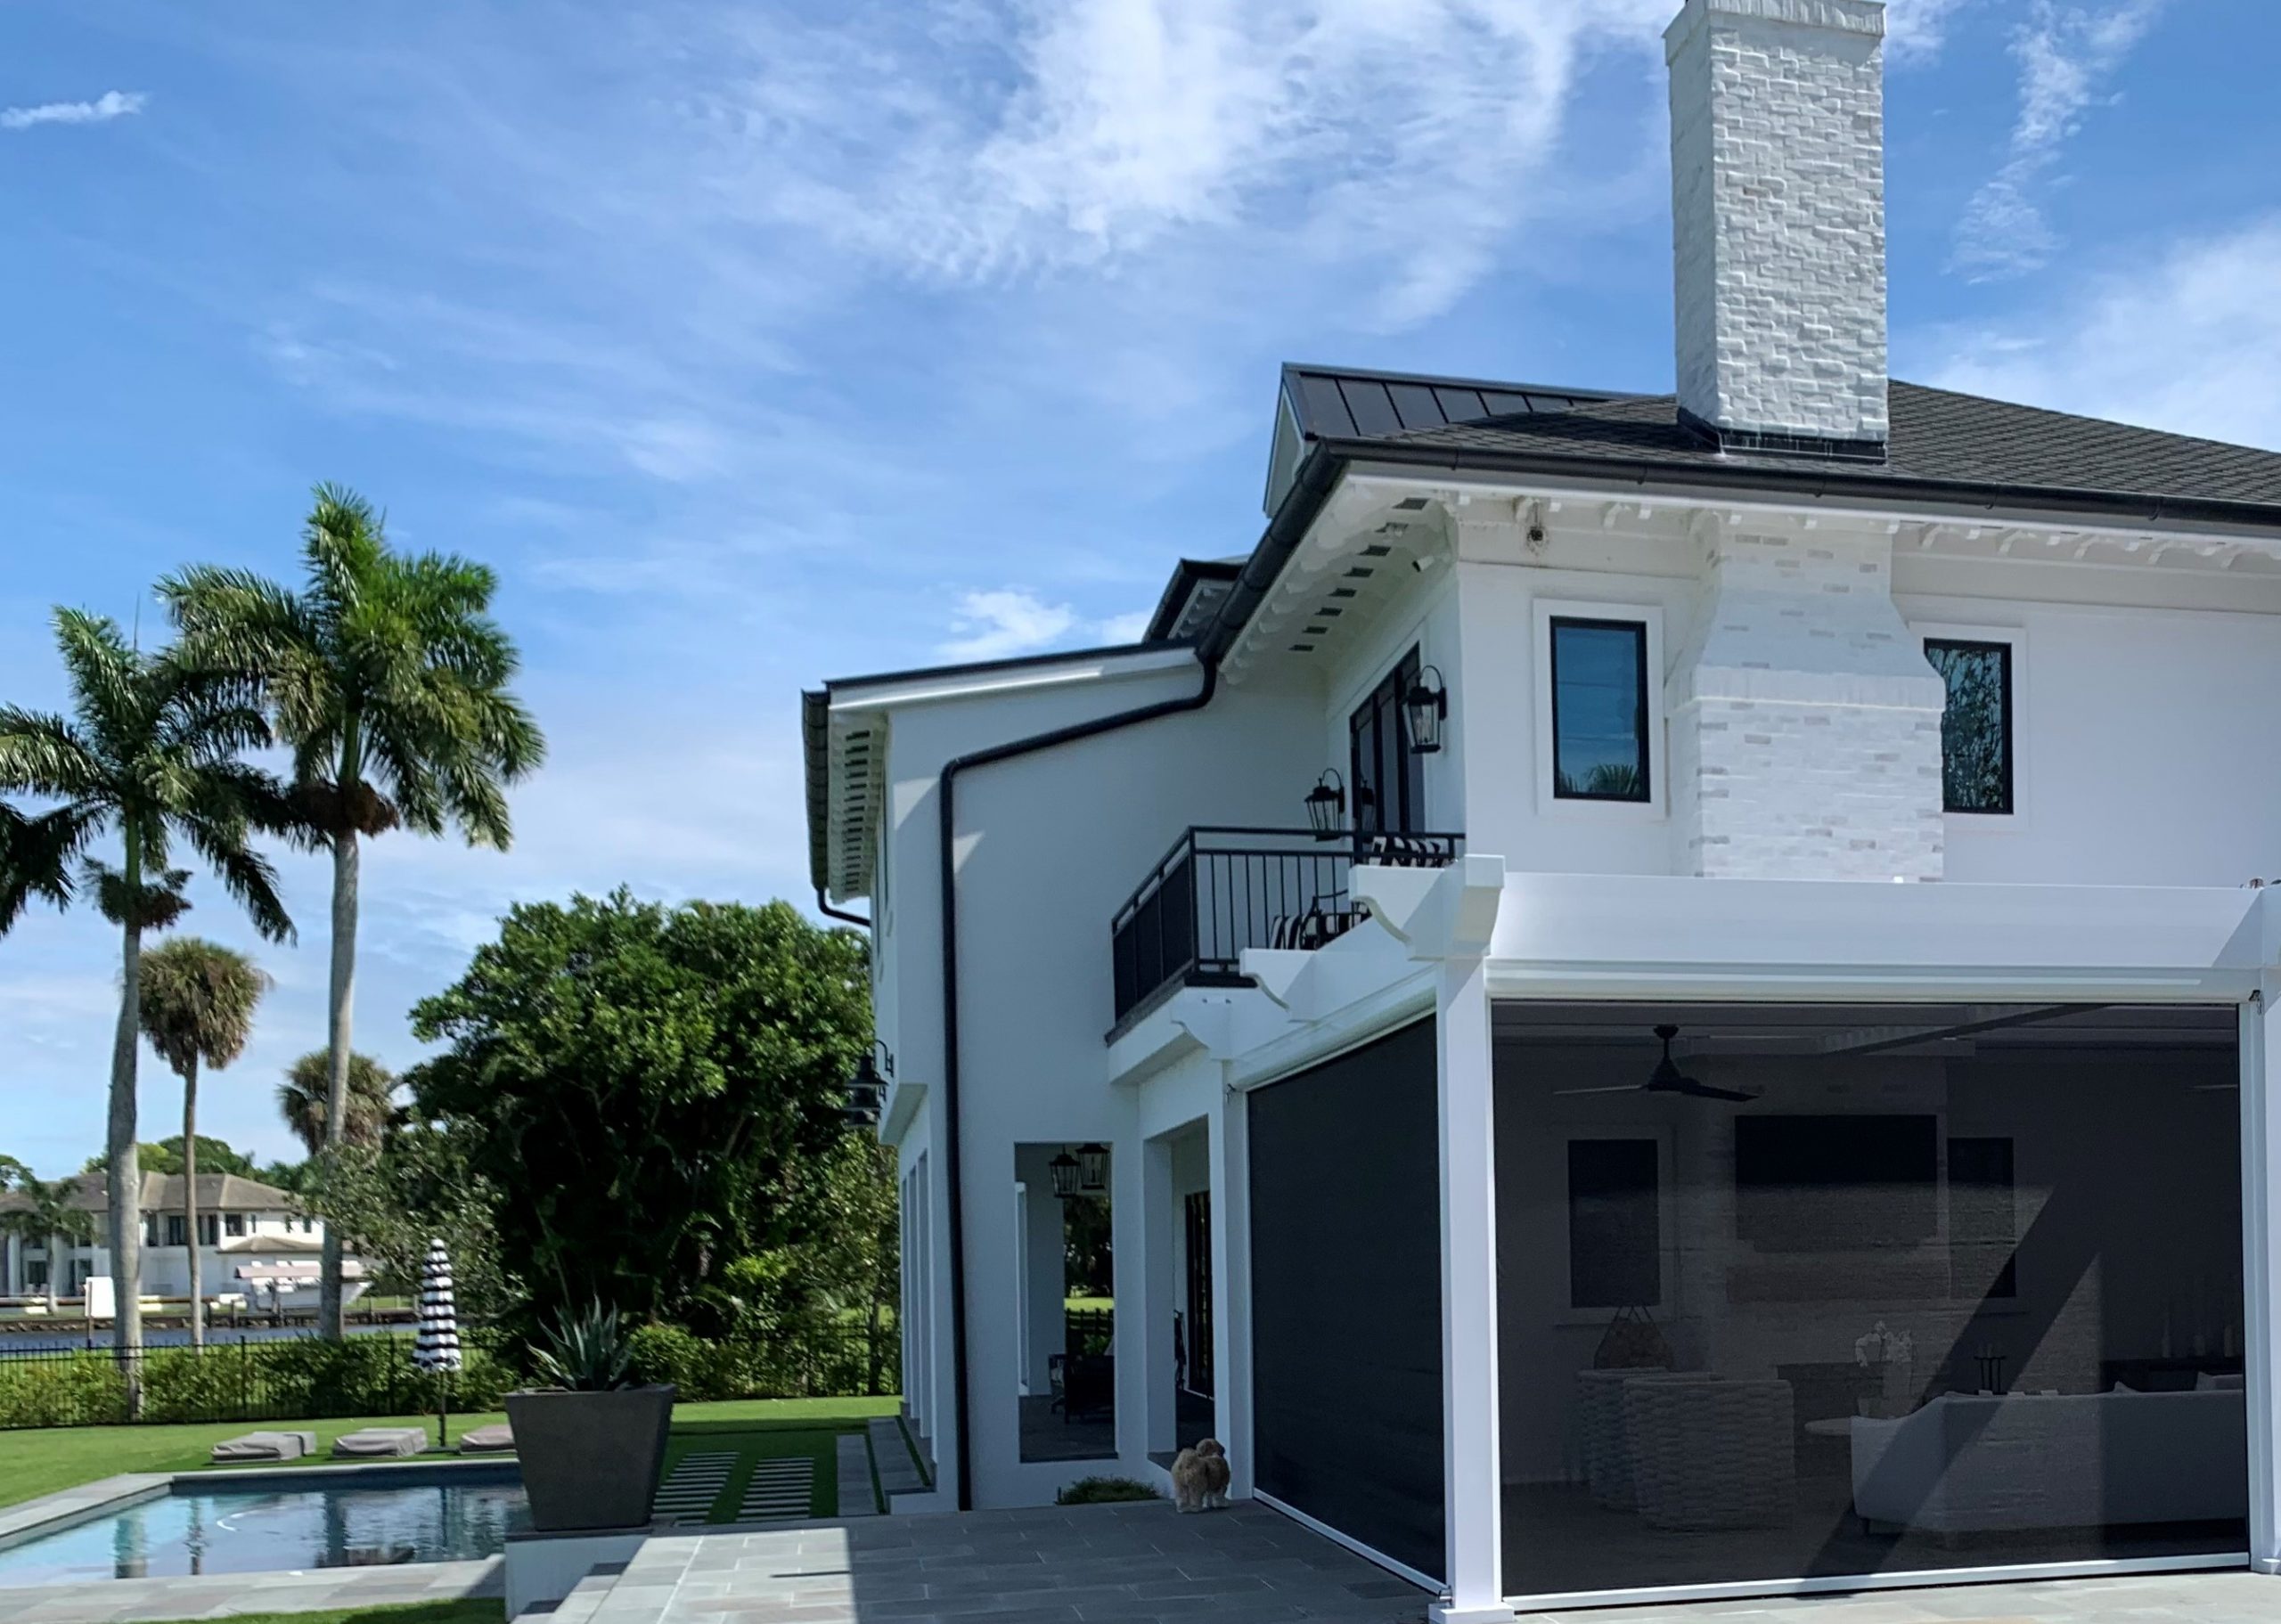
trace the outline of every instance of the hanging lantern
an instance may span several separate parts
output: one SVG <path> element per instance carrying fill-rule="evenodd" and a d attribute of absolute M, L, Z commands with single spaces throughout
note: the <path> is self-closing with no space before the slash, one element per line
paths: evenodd
<path fill-rule="evenodd" d="M 1345 796 L 1342 779 L 1335 769 L 1326 769 L 1314 788 L 1305 797 L 1305 805 L 1311 826 L 1316 837 L 1324 840 L 1335 838 L 1342 832 L 1345 808 Z"/>
<path fill-rule="evenodd" d="M 1411 752 L 1419 755 L 1438 753 L 1442 747 L 1442 733 L 1448 709 L 1448 697 L 1442 673 L 1433 665 L 1425 666 L 1409 686 L 1402 701 Z"/>
<path fill-rule="evenodd" d="M 1065 1148 L 1052 1159 L 1049 1165 L 1054 1196 L 1062 1199 L 1068 1199 L 1079 1194 L 1080 1163 Z"/>
<path fill-rule="evenodd" d="M 1080 1170 L 1080 1192 L 1086 1194 L 1101 1194 L 1106 1191 L 1109 1150 L 1108 1147 L 1098 1143 L 1088 1143 L 1078 1147 L 1076 1154 Z"/>

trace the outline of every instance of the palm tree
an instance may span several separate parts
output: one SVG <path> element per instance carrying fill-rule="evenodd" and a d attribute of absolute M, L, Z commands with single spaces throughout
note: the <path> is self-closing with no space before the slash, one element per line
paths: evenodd
<path fill-rule="evenodd" d="M 46 1295 L 49 1316 L 56 1316 L 60 1306 L 60 1278 L 64 1267 L 63 1243 L 88 1241 L 95 1231 L 92 1214 L 76 1204 L 77 1183 L 69 1179 L 42 1180 L 15 1159 L 0 1155 L 0 1196 L 12 1196 L 0 1205 L 0 1234 L 16 1236 L 23 1245 L 39 1245 L 46 1248 Z"/>
<path fill-rule="evenodd" d="M 184 1080 L 182 1167 L 192 1345 L 203 1347 L 205 1331 L 198 1217 L 196 1105 L 200 1064 L 224 1070 L 241 1054 L 249 1036 L 253 1012 L 272 982 L 247 956 L 202 938 L 182 936 L 156 948 L 143 959 L 140 1010 L 142 1030 L 161 1058 Z"/>
<path fill-rule="evenodd" d="M 321 1049 L 304 1054 L 291 1064 L 278 1089 L 278 1104 L 289 1127 L 315 1157 L 330 1139 L 325 1129 L 330 1114 L 330 1056 Z M 398 1081 L 387 1068 L 366 1054 L 351 1054 L 347 1126 L 339 1142 L 364 1147 L 377 1147 L 398 1114 L 393 1098 Z"/>
<path fill-rule="evenodd" d="M 279 733 L 294 754 L 296 792 L 305 817 L 331 847 L 333 861 L 326 1144 L 337 1144 L 348 1118 L 360 841 L 401 824 L 432 836 L 454 825 L 470 844 L 505 848 L 511 834 L 503 787 L 536 769 L 544 755 L 541 731 L 508 688 L 519 664 L 514 645 L 487 613 L 497 583 L 489 567 L 449 554 L 402 555 L 389 549 L 380 515 L 344 486 L 318 486 L 302 538 L 306 585 L 298 594 L 250 572 L 201 567 L 165 581 L 159 588 L 188 643 L 203 657 L 259 681 Z M 319 1318 L 323 1335 L 341 1336 L 341 1238 L 330 1226 L 324 1242 Z"/>
<path fill-rule="evenodd" d="M 187 872 L 168 866 L 176 840 L 185 842 L 213 870 L 268 940 L 289 940 L 294 928 L 277 895 L 271 865 L 249 845 L 255 831 L 291 834 L 298 820 L 283 787 L 240 757 L 270 741 L 269 730 L 245 681 L 170 653 L 149 657 L 132 647 L 110 619 L 59 608 L 55 632 L 73 696 L 71 718 L 0 706 L 0 789 L 58 803 L 39 819 L 16 819 L 0 878 L 0 919 L 12 919 L 31 894 L 65 903 L 92 889 L 104 915 L 122 929 L 121 1000 L 112 1053 L 106 1160 L 111 1268 L 119 1285 L 114 1340 L 127 1370 L 130 1415 L 139 1410 L 140 1383 L 134 1362 L 141 1349 L 139 1177 L 135 1088 L 143 934 L 169 924 L 188 906 L 181 893 Z M 106 830 L 119 838 L 122 867 L 74 861 Z M 27 824 L 42 832 L 24 839 Z"/>

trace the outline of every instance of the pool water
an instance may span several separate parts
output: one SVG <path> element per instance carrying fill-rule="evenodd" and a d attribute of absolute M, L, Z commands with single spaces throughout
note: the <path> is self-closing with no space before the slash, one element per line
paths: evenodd
<path fill-rule="evenodd" d="M 385 1468 L 366 1478 L 280 1489 L 273 1477 L 259 1487 L 228 1489 L 181 1485 L 160 1496 L 0 1548 L 0 1587 L 52 1585 L 93 1579 L 288 1571 L 485 1558 L 503 1553 L 508 1533 L 529 1528 L 527 1498 L 516 1467 L 505 1464 L 462 1470 Z"/>

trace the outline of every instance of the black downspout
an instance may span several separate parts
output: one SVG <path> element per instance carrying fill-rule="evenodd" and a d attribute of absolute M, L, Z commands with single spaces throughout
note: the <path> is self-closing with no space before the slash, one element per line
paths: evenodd
<path fill-rule="evenodd" d="M 840 910 L 830 905 L 824 886 L 819 885 L 815 889 L 816 903 L 821 913 L 830 918 L 867 930 L 871 928 L 872 920 Z"/>
<path fill-rule="evenodd" d="M 951 1323 L 958 1510 L 972 1510 L 960 1119 L 954 784 L 961 772 L 1173 714 L 1201 709 L 1213 698 L 1217 684 L 1217 661 L 1206 657 L 1200 688 L 1194 695 L 1063 727 L 952 759 L 940 771 L 937 788 L 939 827 L 943 984 L 944 1147 L 947 1179 Z"/>

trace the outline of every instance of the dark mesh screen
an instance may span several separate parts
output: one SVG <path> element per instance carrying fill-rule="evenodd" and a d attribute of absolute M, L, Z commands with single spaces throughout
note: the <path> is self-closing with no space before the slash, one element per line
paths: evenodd
<path fill-rule="evenodd" d="M 1443 1564 L 1440 1261 L 1436 1063 L 1434 1024 L 1429 1020 L 1248 1097 L 1256 1483 L 1265 1492 L 1427 1575 L 1440 1576 Z"/>

